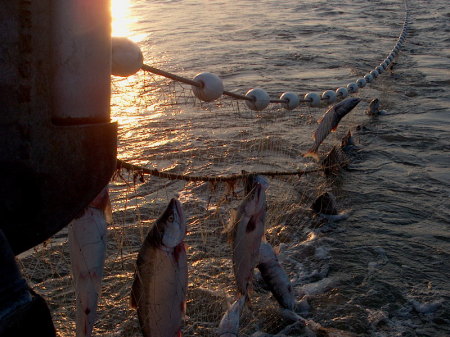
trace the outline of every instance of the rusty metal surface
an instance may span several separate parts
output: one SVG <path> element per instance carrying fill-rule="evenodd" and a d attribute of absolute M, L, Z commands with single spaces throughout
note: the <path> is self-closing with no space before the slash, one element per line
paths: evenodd
<path fill-rule="evenodd" d="M 51 127 L 42 129 L 42 139 L 31 146 L 33 160 L 25 161 L 8 161 L 0 157 L 0 213 L 2 217 L 0 226 L 9 240 L 15 254 L 25 251 L 48 238 L 66 225 L 89 204 L 108 182 L 115 168 L 116 148 L 116 125 L 112 123 L 82 126 L 64 127 Z"/>
<path fill-rule="evenodd" d="M 12 1 L 0 0 L 0 74 L 0 156 L 0 227 L 8 239 L 15 254 L 22 252 L 45 240 L 69 223 L 71 219 L 83 210 L 108 182 L 116 166 L 116 145 L 117 125 L 106 119 L 93 124 L 68 125 L 78 123 L 60 123 L 56 125 L 52 122 L 53 112 L 51 41 L 49 32 L 51 28 L 50 7 L 51 1 Z"/>

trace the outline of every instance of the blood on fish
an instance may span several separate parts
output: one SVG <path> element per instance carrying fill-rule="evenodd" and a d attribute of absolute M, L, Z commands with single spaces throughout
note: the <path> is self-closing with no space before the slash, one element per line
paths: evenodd
<path fill-rule="evenodd" d="M 184 242 L 179 243 L 174 249 L 174 256 L 176 263 L 177 261 L 178 263 L 180 254 L 186 251 L 185 248 Z"/>

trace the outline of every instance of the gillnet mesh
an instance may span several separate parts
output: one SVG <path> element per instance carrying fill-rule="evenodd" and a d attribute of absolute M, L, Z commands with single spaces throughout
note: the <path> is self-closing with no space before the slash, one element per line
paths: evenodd
<path fill-rule="evenodd" d="M 128 162 L 166 172 L 204 176 L 213 176 L 265 171 L 294 171 L 300 169 L 318 167 L 316 162 L 301 157 L 312 144 L 311 136 L 326 108 L 302 108 L 291 111 L 282 110 L 277 105 L 258 113 L 245 108 L 245 103 L 226 98 L 210 103 L 201 103 L 192 96 L 191 87 L 142 72 L 125 79 L 113 78 L 112 117 L 119 122 L 118 158 Z M 137 254 L 149 228 L 165 208 L 172 197 L 177 196 L 186 214 L 188 231 L 186 238 L 189 274 L 187 297 L 187 316 L 183 330 L 184 336 L 213 336 L 228 303 L 233 302 L 237 297 L 231 259 L 231 248 L 223 231 L 229 221 L 231 209 L 237 207 L 244 197 L 245 188 L 243 180 L 223 182 L 197 182 L 165 179 L 122 170 L 116 174 L 109 187 L 113 209 L 113 224 L 108 227 L 107 248 L 102 293 L 98 306 L 98 318 L 93 333 L 98 336 L 137 336 L 141 334 L 135 310 L 129 307 L 130 295 Z M 321 282 L 328 274 L 327 231 L 335 228 L 333 224 L 313 215 L 309 208 L 317 196 L 326 191 L 331 191 L 337 196 L 339 205 L 345 209 L 345 200 L 340 199 L 339 187 L 340 175 L 325 175 L 321 172 L 300 176 L 283 176 L 268 178 L 266 232 L 266 238 L 274 246 L 280 249 L 279 258 L 294 287 L 297 301 L 307 294 L 312 302 L 321 294 L 320 290 L 330 286 L 331 281 Z M 73 336 L 75 329 L 75 296 L 70 268 L 69 248 L 66 229 L 43 244 L 21 256 L 20 263 L 24 274 L 32 287 L 46 298 L 52 312 L 56 328 L 60 336 Z M 251 293 L 252 310 L 246 308 L 241 316 L 240 333 L 244 336 L 259 331 L 276 334 L 289 324 L 280 313 L 278 304 L 268 291 L 256 286 Z M 330 135 L 321 147 L 321 153 L 328 152 L 346 133 L 367 118 L 363 113 L 371 88 L 362 91 L 365 101 L 341 121 L 337 132 Z M 292 335 L 300 335 L 301 331 L 292 331 Z"/>

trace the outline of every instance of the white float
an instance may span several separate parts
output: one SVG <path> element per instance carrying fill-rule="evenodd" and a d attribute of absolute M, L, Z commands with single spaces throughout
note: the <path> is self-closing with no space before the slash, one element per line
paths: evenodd
<path fill-rule="evenodd" d="M 365 79 L 367 83 L 371 83 L 373 80 L 373 76 L 369 73 L 370 74 L 366 74 L 364 77 L 364 79 Z"/>
<path fill-rule="evenodd" d="M 245 100 L 246 105 L 252 110 L 258 111 L 262 111 L 264 109 L 268 106 L 270 102 L 270 98 L 266 91 L 260 88 L 253 88 L 255 89 L 250 89 L 246 94 L 245 96 L 251 98 L 251 100 Z"/>
<path fill-rule="evenodd" d="M 304 96 L 304 100 L 308 101 L 308 104 L 312 107 L 319 106 L 320 104 L 320 98 L 319 94 L 312 92 L 314 93 L 308 93 Z"/>
<path fill-rule="evenodd" d="M 193 94 L 199 99 L 203 101 L 208 102 L 215 100 L 221 96 L 222 96 L 224 89 L 223 83 L 221 79 L 216 75 L 208 72 L 204 72 L 199 74 L 194 77 L 194 81 L 201 83 L 203 87 L 192 86 Z"/>
<path fill-rule="evenodd" d="M 323 92 L 321 97 L 322 99 L 323 100 L 330 104 L 335 102 L 337 99 L 335 91 L 331 90 L 326 90 L 328 91 Z"/>
<path fill-rule="evenodd" d="M 348 92 L 351 93 L 357 93 L 359 89 L 359 85 L 358 87 L 357 83 L 352 82 L 347 85 Z"/>
<path fill-rule="evenodd" d="M 134 42 L 124 37 L 112 37 L 111 42 L 112 53 L 111 56 L 112 61 L 111 64 L 111 71 L 112 75 L 126 77 L 134 74 L 142 68 L 143 62 L 143 55 L 141 50 L 139 46 Z"/>
<path fill-rule="evenodd" d="M 283 93 L 280 97 L 281 100 L 285 100 L 288 102 L 284 103 L 283 102 L 283 107 L 288 110 L 292 110 L 296 108 L 300 103 L 300 100 L 298 95 L 294 93 L 290 92 L 285 92 L 287 93 Z"/>
<path fill-rule="evenodd" d="M 341 98 L 345 98 L 347 97 L 349 93 L 347 89 L 348 88 L 341 87 L 336 90 L 336 95 Z"/>
<path fill-rule="evenodd" d="M 362 88 L 366 86 L 367 82 L 365 78 L 359 78 L 356 82 L 357 86 L 360 88 Z"/>

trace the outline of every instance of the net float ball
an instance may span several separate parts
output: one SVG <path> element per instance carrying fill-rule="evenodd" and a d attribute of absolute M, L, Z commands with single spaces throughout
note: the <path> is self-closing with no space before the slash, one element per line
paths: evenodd
<path fill-rule="evenodd" d="M 208 102 L 213 101 L 222 96 L 224 89 L 223 83 L 221 79 L 216 75 L 208 72 L 204 72 L 199 74 L 195 76 L 193 80 L 203 85 L 200 87 L 192 86 L 193 94 L 199 99 L 203 101 Z"/>
<path fill-rule="evenodd" d="M 347 97 L 349 93 L 347 88 L 341 87 L 336 90 L 336 95 L 341 98 L 345 98 Z"/>
<path fill-rule="evenodd" d="M 337 99 L 335 91 L 331 90 L 328 90 L 322 93 L 322 100 L 326 101 L 329 104 L 336 102 Z"/>
<path fill-rule="evenodd" d="M 319 94 L 315 93 L 308 93 L 304 96 L 304 100 L 308 102 L 311 107 L 315 107 L 320 105 L 320 98 Z"/>
<path fill-rule="evenodd" d="M 132 75 L 139 71 L 143 64 L 143 55 L 141 50 L 139 46 L 134 42 L 124 37 L 112 37 L 111 42 L 112 49 L 111 58 L 111 74 L 113 75 L 125 77 Z"/>
<path fill-rule="evenodd" d="M 292 92 L 284 92 L 280 97 L 281 100 L 285 100 L 288 102 L 284 103 L 283 102 L 283 107 L 288 110 L 292 110 L 296 108 L 300 103 L 300 100 L 298 95 Z"/>
<path fill-rule="evenodd" d="M 356 83 L 359 88 L 362 88 L 366 86 L 367 82 L 365 79 L 366 78 L 361 78 L 357 80 Z"/>
<path fill-rule="evenodd" d="M 357 93 L 359 89 L 359 87 L 357 83 L 352 82 L 347 85 L 348 92 L 351 93 Z M 365 82 L 364 83 L 365 85 Z"/>
<path fill-rule="evenodd" d="M 246 100 L 245 102 L 248 107 L 252 110 L 257 111 L 261 111 L 265 109 L 269 104 L 270 102 L 270 98 L 266 91 L 260 88 L 253 88 L 255 89 L 251 89 L 247 92 L 245 96 L 251 98 L 251 100 Z"/>
<path fill-rule="evenodd" d="M 367 83 L 369 83 L 373 81 L 373 76 L 369 73 L 370 74 L 366 74 L 364 77 L 364 79 L 365 79 Z"/>

